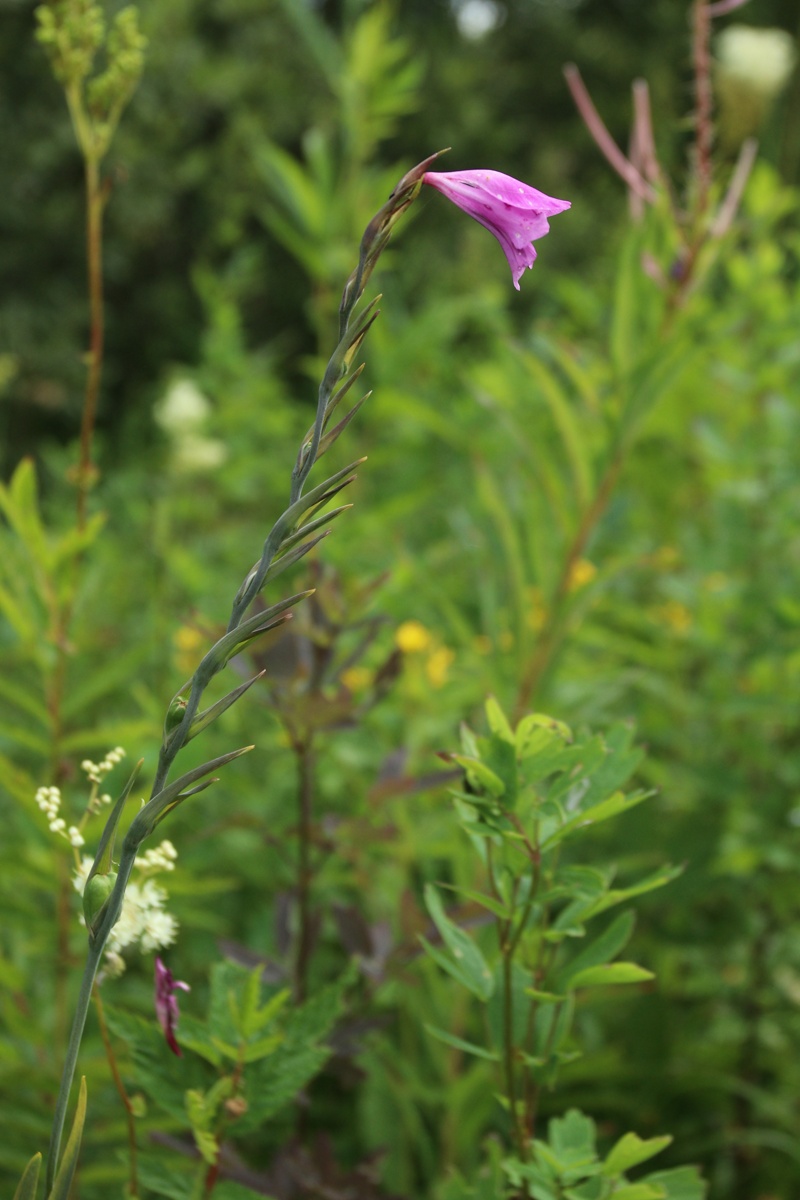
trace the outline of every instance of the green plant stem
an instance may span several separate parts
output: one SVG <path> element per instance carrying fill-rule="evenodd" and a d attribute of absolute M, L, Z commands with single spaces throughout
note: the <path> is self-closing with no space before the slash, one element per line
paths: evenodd
<path fill-rule="evenodd" d="M 56 1173 L 70 1092 L 87 1015 L 91 1002 L 94 983 L 103 952 L 103 945 L 95 945 L 89 948 L 72 1026 L 55 1109 L 48 1153 L 45 1191 L 49 1193 Z"/>
<path fill-rule="evenodd" d="M 102 1040 L 113 1079 L 119 1095 L 125 1108 L 127 1116 L 129 1151 L 129 1196 L 138 1198 L 137 1153 L 137 1144 L 134 1109 L 121 1077 L 106 1022 L 99 988 L 95 982 L 93 989 L 93 998 Z"/>
<path fill-rule="evenodd" d="M 87 241 L 87 272 L 90 307 L 90 336 L 87 360 L 87 378 L 80 433 L 80 455 L 77 480 L 77 513 L 78 527 L 81 531 L 85 526 L 88 493 L 92 484 L 92 449 L 102 371 L 104 344 L 104 317 L 102 259 L 102 225 L 104 201 L 100 180 L 99 163 L 92 153 L 84 155 L 87 215 L 86 235 Z"/>
<path fill-rule="evenodd" d="M 128 882 L 135 861 L 137 845 L 131 845 L 130 839 L 126 836 L 121 851 L 119 869 L 116 881 L 94 938 L 89 939 L 86 961 L 62 1073 L 54 1115 L 47 1160 L 46 1192 L 51 1188 L 56 1173 L 68 1102 L 89 1007 L 91 1003 L 94 983 L 108 938 L 119 916 Z"/>
<path fill-rule="evenodd" d="M 307 739 L 297 743 L 294 748 L 297 761 L 298 777 L 298 857 L 297 880 L 298 931 L 294 971 L 294 995 L 297 1003 L 303 1003 L 307 997 L 308 987 L 308 974 L 311 955 L 312 931 L 311 889 L 312 875 L 311 857 L 313 836 L 313 810 L 315 757 L 312 738 L 310 734 Z"/>

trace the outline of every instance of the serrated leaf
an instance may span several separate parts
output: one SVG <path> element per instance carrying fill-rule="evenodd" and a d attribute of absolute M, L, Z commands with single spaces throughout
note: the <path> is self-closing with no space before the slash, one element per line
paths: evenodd
<path fill-rule="evenodd" d="M 189 1050 L 204 1058 L 215 1067 L 221 1066 L 222 1054 L 216 1042 L 209 1033 L 206 1024 L 185 1013 L 181 1018 L 177 1033 L 177 1041 L 182 1048 Z"/>
<path fill-rule="evenodd" d="M 590 986 L 602 986 L 643 982 L 655 978 L 654 973 L 633 963 L 621 962 L 590 967 L 577 973 L 569 982 L 570 990 Z"/>
<path fill-rule="evenodd" d="M 176 1165 L 174 1154 L 167 1165 L 153 1155 L 140 1154 L 138 1164 L 138 1174 L 140 1183 L 159 1197 L 164 1197 L 168 1200 L 189 1200 L 193 1189 L 193 1178 L 188 1175 L 182 1176 Z"/>
<path fill-rule="evenodd" d="M 36 1153 L 29 1161 L 25 1168 L 15 1191 L 13 1200 L 36 1200 L 39 1175 L 42 1159 L 41 1153 Z"/>
<path fill-rule="evenodd" d="M 656 1155 L 672 1143 L 673 1137 L 666 1135 L 644 1140 L 631 1131 L 619 1139 L 607 1156 L 603 1165 L 603 1174 L 610 1177 L 623 1174 L 633 1167 Z"/>
<path fill-rule="evenodd" d="M 274 1053 L 278 1046 L 284 1042 L 284 1034 L 278 1032 L 249 1043 L 240 1052 L 241 1060 L 246 1063 L 256 1062 Z"/>
<path fill-rule="evenodd" d="M 427 1023 L 423 1026 L 431 1036 L 453 1048 L 458 1049 L 474 1056 L 491 1061 L 499 1061 L 499 1054 L 455 1036 Z"/>

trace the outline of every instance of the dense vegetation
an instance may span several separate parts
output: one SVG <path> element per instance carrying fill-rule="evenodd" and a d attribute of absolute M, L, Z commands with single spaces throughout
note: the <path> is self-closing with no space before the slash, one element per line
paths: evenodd
<path fill-rule="evenodd" d="M 800 944 L 796 880 L 800 862 L 800 566 L 797 379 L 800 374 L 800 80 L 769 86 L 703 63 L 703 4 L 590 0 L 306 4 L 295 0 L 142 0 L 144 48 L 126 15 L 102 85 L 87 92 L 26 2 L 3 6 L 0 409 L 4 482 L 0 491 L 0 1120 L 0 1181 L 10 1197 L 31 1154 L 46 1149 L 87 943 L 79 899 L 107 817 L 140 757 L 116 846 L 91 869 L 99 886 L 152 819 L 122 918 L 111 934 L 79 1056 L 89 1100 L 74 1196 L 482 1200 L 700 1200 L 793 1200 L 800 1187 Z M 411 164 L 448 145 L 433 170 L 496 169 L 569 201 L 515 293 L 497 243 L 428 187 L 382 205 Z M 307 483 L 305 510 L 277 533 L 264 597 L 225 642 L 232 597 L 290 499 L 291 477 L 331 354 L 330 390 L 352 383 L 332 425 L 372 389 Z M 658 164 L 633 138 L 639 182 L 629 189 L 604 161 L 564 83 L 563 63 L 574 61 L 618 144 L 628 153 L 632 79 L 648 78 Z M 384 297 L 362 346 L 361 307 L 337 316 L 366 225 L 377 211 L 392 237 L 363 292 Z M 795 0 L 754 0 L 714 21 L 794 29 Z M 153 952 L 190 988 L 174 1028 L 169 978 L 161 975 L 161 1020 L 183 1055 L 172 1054 L 153 1014 Z M 214 703 L 259 675 L 183 752 L 198 678 Z M 364 455 L 328 537 L 300 560 L 321 504 Z M 99 273 L 86 284 L 86 179 L 90 244 L 103 250 L 105 345 L 98 349 Z M 86 0 L 50 5 L 53 22 L 94 19 Z M 158 791 L 179 750 L 184 787 Z M 220 782 L 171 810 L 217 766 Z M 86 900 L 90 938 L 110 911 Z M 712 84 L 713 122 L 696 94 Z M 314 588 L 286 612 L 266 609 Z"/>

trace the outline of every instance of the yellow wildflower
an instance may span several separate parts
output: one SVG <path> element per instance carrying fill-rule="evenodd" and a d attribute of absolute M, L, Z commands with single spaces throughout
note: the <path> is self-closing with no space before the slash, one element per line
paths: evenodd
<path fill-rule="evenodd" d="M 586 559 L 580 559 L 572 566 L 569 577 L 568 586 L 568 591 L 576 591 L 592 581 L 595 577 L 597 573 L 597 569 L 591 561 Z"/>
<path fill-rule="evenodd" d="M 173 636 L 173 640 L 176 651 L 176 663 L 182 674 L 190 675 L 197 665 L 199 649 L 207 640 L 198 628 L 187 625 L 178 628 Z"/>
<path fill-rule="evenodd" d="M 526 624 L 535 632 L 539 632 L 545 624 L 547 613 L 543 600 L 542 590 L 538 587 L 533 587 L 528 590 L 529 602 L 530 606 L 526 614 Z"/>
<path fill-rule="evenodd" d="M 653 566 L 662 570 L 670 570 L 675 568 L 681 559 L 678 551 L 674 546 L 666 545 L 655 551 L 650 560 Z"/>
<path fill-rule="evenodd" d="M 454 660 L 455 656 L 454 652 L 446 646 L 440 646 L 431 653 L 425 664 L 425 670 L 429 683 L 435 688 L 440 688 L 446 682 L 450 666 Z"/>
<path fill-rule="evenodd" d="M 678 600 L 671 600 L 656 609 L 656 615 L 661 621 L 677 633 L 684 633 L 692 626 L 692 615 L 688 608 Z"/>
<path fill-rule="evenodd" d="M 368 668 L 361 666 L 353 666 L 342 672 L 341 681 L 348 690 L 352 692 L 356 692 L 364 690 L 372 681 L 372 673 Z"/>
<path fill-rule="evenodd" d="M 400 650 L 406 653 L 420 652 L 428 649 L 432 643 L 432 636 L 426 627 L 420 622 L 416 620 L 409 620 L 402 623 L 395 632 L 395 641 Z"/>

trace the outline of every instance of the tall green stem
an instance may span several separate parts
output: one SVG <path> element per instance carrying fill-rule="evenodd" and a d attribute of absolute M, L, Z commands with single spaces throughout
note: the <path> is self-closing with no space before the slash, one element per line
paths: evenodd
<path fill-rule="evenodd" d="M 93 986 L 104 947 L 95 945 L 89 949 L 85 966 L 65 1059 L 54 1116 L 48 1152 L 46 1183 L 46 1193 L 50 1191 L 56 1174 L 63 1131 L 72 1083 L 87 1015 L 91 1003 Z"/>

